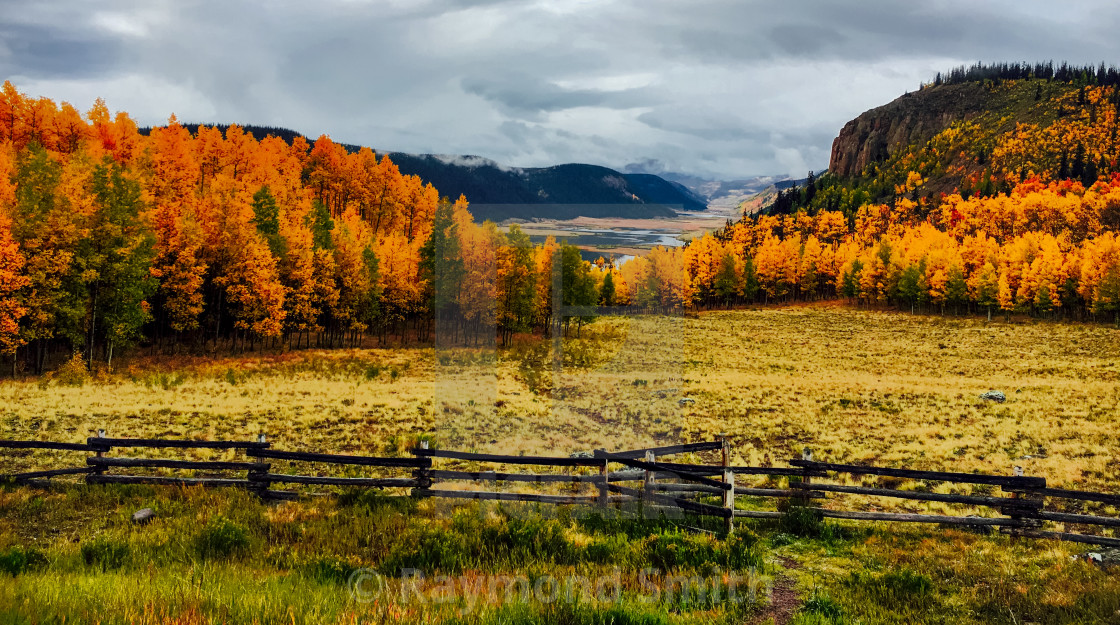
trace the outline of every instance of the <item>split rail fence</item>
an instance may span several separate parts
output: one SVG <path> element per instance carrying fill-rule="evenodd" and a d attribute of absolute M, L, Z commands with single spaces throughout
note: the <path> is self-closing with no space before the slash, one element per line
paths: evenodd
<path fill-rule="evenodd" d="M 613 452 L 603 450 L 567 457 L 485 454 L 428 449 L 426 443 L 411 451 L 411 457 L 380 457 L 275 450 L 262 436 L 255 441 L 220 441 L 108 438 L 103 431 L 82 443 L 0 440 L 0 449 L 86 452 L 83 466 L 0 475 L 0 480 L 42 486 L 55 477 L 82 476 L 89 484 L 146 484 L 244 488 L 268 499 L 293 499 L 318 493 L 275 486 L 328 486 L 367 489 L 408 489 L 413 497 L 522 502 L 614 508 L 646 514 L 677 513 L 723 518 L 730 532 L 736 518 L 778 519 L 782 511 L 743 509 L 739 504 L 775 499 L 812 510 L 821 517 L 850 520 L 924 523 L 1002 531 L 1015 536 L 1055 539 L 1120 548 L 1120 538 L 1100 535 L 1100 528 L 1120 528 L 1120 517 L 1099 513 L 1120 510 L 1120 494 L 1048 488 L 1045 478 L 1024 476 L 1018 466 L 1012 476 L 881 467 L 814 461 L 808 451 L 785 467 L 731 466 L 729 443 L 724 440 Z M 845 495 L 953 504 L 989 510 L 991 516 L 844 510 L 837 506 Z M 133 456 L 136 449 L 243 451 L 244 460 L 201 461 Z M 515 472 L 433 468 L 436 461 L 463 464 L 547 467 L 551 472 Z M 463 484 L 535 484 L 551 489 L 549 493 L 462 489 Z M 850 484 L 854 476 L 875 476 L 897 481 L 916 480 L 913 490 Z M 666 455 L 709 453 L 719 451 L 719 464 L 665 462 Z M 301 473 L 278 472 L 273 463 L 313 467 Z M 970 489 L 968 494 L 933 492 L 937 484 L 955 485 L 950 490 Z M 326 472 L 353 474 L 375 470 L 381 475 L 321 475 Z M 763 477 L 765 484 L 749 484 L 749 476 Z M 114 450 L 129 450 L 129 457 L 111 455 Z M 1063 524 L 1063 531 L 1046 528 L 1047 523 Z M 1094 514 L 1083 514 L 1085 506 L 1094 507 Z"/>

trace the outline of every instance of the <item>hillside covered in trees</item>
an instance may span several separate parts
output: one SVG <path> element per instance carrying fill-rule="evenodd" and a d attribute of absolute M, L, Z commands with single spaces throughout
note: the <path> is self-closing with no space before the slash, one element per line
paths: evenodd
<path fill-rule="evenodd" d="M 1008 65 L 962 67 L 883 107 L 868 112 L 846 125 L 835 142 L 831 170 L 781 194 L 768 209 L 693 243 L 683 254 L 689 259 L 693 291 L 703 302 L 808 299 L 838 297 L 915 309 L 1023 312 L 1031 315 L 1112 318 L 1120 314 L 1120 180 L 1118 130 L 1120 76 L 1114 68 Z"/>

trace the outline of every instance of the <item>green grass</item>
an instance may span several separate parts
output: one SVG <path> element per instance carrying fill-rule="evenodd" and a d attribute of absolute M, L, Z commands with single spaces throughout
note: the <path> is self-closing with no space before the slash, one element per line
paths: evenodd
<path fill-rule="evenodd" d="M 631 519 L 525 505 L 453 505 L 351 491 L 343 496 L 269 505 L 242 491 L 110 485 L 65 487 L 49 491 L 0 487 L 0 622 L 297 623 L 739 623 L 765 617 L 766 594 L 744 603 L 711 593 L 698 591 L 697 581 L 710 582 L 741 571 L 762 588 L 780 575 L 792 575 L 802 598 L 794 623 L 1116 623 L 1120 602 L 1120 578 L 1070 557 L 1076 546 L 915 527 L 809 521 L 812 530 L 791 534 L 806 522 L 787 520 L 741 522 L 731 537 L 722 535 L 719 519 Z M 386 585 L 373 603 L 351 596 L 351 581 L 370 570 L 382 575 Z M 144 526 L 130 523 L 130 514 L 141 506 L 154 508 L 157 516 Z M 423 571 L 420 599 L 401 576 L 412 569 Z M 538 591 L 558 579 L 557 601 Z M 448 578 L 455 592 L 443 593 Z"/>
<path fill-rule="evenodd" d="M 646 623 L 732 622 L 758 605 L 678 590 L 644 602 L 638 572 L 684 580 L 718 579 L 727 571 L 765 568 L 761 540 L 748 531 L 727 539 L 683 529 L 672 521 L 646 521 L 621 533 L 626 521 L 550 509 L 545 516 L 535 506 L 455 506 L 447 511 L 436 502 L 356 492 L 333 498 L 269 505 L 242 491 L 146 487 L 74 486 L 45 492 L 13 487 L 0 488 L 0 622 L 106 622 L 244 622 L 277 623 L 392 622 L 503 623 L 507 622 Z M 503 600 L 509 580 L 522 579 L 533 588 L 550 580 L 589 579 L 588 592 L 576 582 L 572 602 L 540 600 L 541 594 L 530 594 L 528 602 Z M 438 602 L 440 576 L 497 589 L 467 602 Z M 388 586 L 376 603 L 356 600 L 350 593 L 351 579 L 365 571 L 378 571 Z M 424 572 L 423 600 L 409 594 L 403 577 L 413 569 Z M 155 517 L 145 525 L 131 524 L 129 515 L 143 506 L 155 509 Z M 598 579 L 617 580 L 618 595 L 599 593 Z"/>

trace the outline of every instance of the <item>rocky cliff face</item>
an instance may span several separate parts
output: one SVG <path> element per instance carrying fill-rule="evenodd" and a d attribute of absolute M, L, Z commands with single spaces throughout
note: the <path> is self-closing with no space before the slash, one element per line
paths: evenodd
<path fill-rule="evenodd" d="M 958 120 L 965 119 L 984 110 L 990 97 L 989 89 L 978 83 L 934 87 L 905 95 L 888 104 L 868 111 L 846 124 L 833 143 L 829 171 L 840 176 L 851 176 L 860 174 L 868 164 L 885 158 L 899 148 L 912 144 L 922 144 Z"/>

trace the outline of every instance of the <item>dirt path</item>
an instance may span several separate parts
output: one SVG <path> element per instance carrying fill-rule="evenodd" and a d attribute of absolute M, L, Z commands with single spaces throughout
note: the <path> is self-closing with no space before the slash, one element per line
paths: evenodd
<path fill-rule="evenodd" d="M 779 573 L 775 577 L 769 604 L 764 610 L 751 621 L 751 625 L 760 625 L 769 621 L 776 625 L 787 625 L 796 613 L 801 603 L 796 588 L 794 578 L 784 573 Z M 797 562 L 789 558 L 779 557 L 779 561 L 785 570 L 793 570 L 801 567 Z"/>

